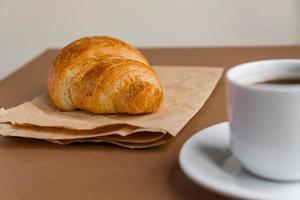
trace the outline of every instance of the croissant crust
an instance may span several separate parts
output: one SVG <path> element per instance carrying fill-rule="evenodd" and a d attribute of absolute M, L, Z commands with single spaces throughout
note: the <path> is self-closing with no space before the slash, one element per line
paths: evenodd
<path fill-rule="evenodd" d="M 106 36 L 95 36 L 93 37 L 85 37 L 75 41 L 63 48 L 58 54 L 54 62 L 49 71 L 48 78 L 48 92 L 55 105 L 62 110 L 68 111 L 69 110 L 80 109 L 90 111 L 96 113 L 120 113 L 137 114 L 154 112 L 158 110 L 163 101 L 163 93 L 161 85 L 157 75 L 144 56 L 138 50 L 126 43 L 118 39 Z"/>

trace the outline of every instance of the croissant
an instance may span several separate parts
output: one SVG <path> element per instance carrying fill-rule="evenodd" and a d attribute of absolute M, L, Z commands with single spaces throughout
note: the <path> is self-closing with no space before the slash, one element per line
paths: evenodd
<path fill-rule="evenodd" d="M 93 37 L 85 37 L 77 40 L 66 46 L 58 53 L 53 64 L 50 68 L 48 75 L 48 92 L 50 97 L 58 108 L 65 111 L 80 109 L 100 114 L 111 113 L 122 113 L 135 114 L 148 113 L 157 111 L 162 104 L 163 100 L 163 93 L 160 81 L 157 75 L 144 56 L 138 50 L 126 43 L 118 39 L 106 36 L 95 36 Z"/>

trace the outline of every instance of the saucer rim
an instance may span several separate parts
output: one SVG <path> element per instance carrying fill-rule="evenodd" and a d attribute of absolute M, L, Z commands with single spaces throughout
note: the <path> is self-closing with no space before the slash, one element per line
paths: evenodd
<path fill-rule="evenodd" d="M 187 140 L 181 148 L 179 155 L 179 164 L 184 174 L 191 180 L 196 184 L 202 187 L 214 192 L 218 194 L 220 194 L 226 197 L 235 198 L 256 199 L 268 199 L 272 198 L 273 200 L 273 197 L 267 196 L 263 194 L 255 192 L 251 193 L 243 191 L 235 190 L 231 188 L 227 188 L 220 187 L 212 182 L 211 179 L 204 176 L 194 176 L 191 170 L 187 169 L 188 167 L 184 160 L 184 152 L 188 145 L 197 138 L 200 138 L 205 136 L 203 135 L 210 134 L 206 132 L 214 128 L 218 127 L 229 128 L 229 123 L 230 122 L 226 121 L 225 122 L 221 122 L 207 127 L 199 131 Z M 226 131 L 226 137 L 230 137 L 230 135 L 229 131 Z"/>

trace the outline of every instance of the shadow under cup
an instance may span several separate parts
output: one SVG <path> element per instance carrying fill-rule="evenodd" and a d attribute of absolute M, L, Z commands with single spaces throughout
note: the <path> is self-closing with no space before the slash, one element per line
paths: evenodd
<path fill-rule="evenodd" d="M 270 80 L 283 79 L 300 79 L 300 60 L 296 59 L 289 59 L 287 60 L 270 60 L 258 61 L 239 65 L 232 68 L 227 72 L 228 102 L 228 110 L 231 132 L 231 150 L 233 154 L 241 163 L 246 169 L 255 174 L 270 179 L 284 181 L 289 181 L 300 180 L 300 84 L 256 84 Z"/>

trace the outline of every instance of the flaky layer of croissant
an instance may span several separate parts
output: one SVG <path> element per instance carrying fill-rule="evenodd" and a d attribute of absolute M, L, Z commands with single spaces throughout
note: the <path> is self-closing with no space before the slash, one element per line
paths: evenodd
<path fill-rule="evenodd" d="M 144 56 L 137 50 L 128 44 L 115 38 L 104 36 L 96 36 L 92 37 L 85 37 L 73 42 L 62 49 L 58 54 L 48 74 L 48 92 L 55 105 L 62 110 L 69 110 L 80 109 L 90 111 L 96 113 L 122 113 L 137 114 L 154 112 L 158 110 L 163 101 L 163 94 L 161 85 L 157 75 Z"/>

